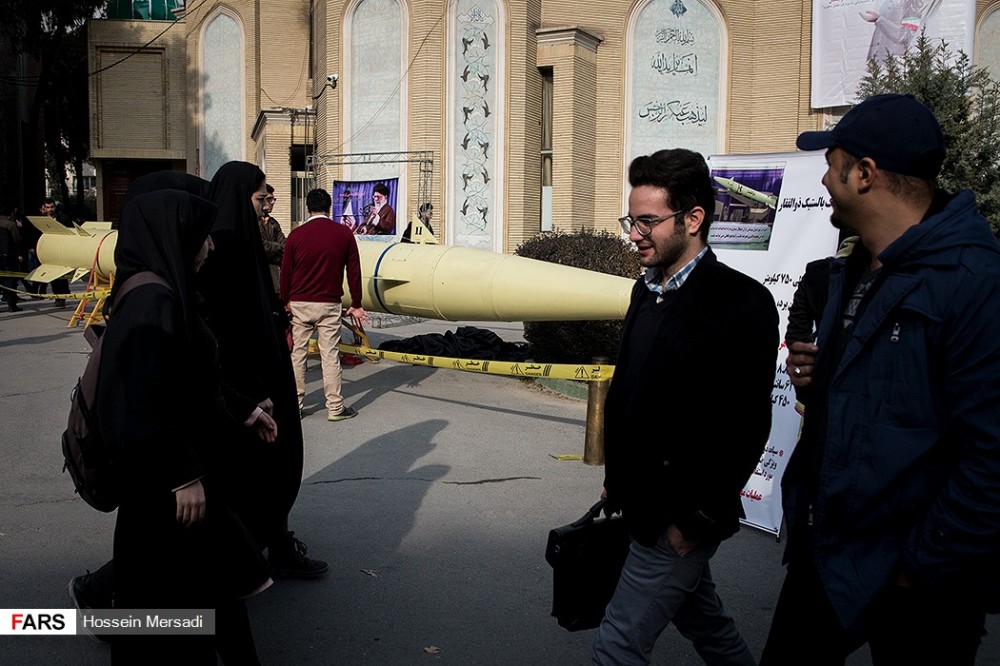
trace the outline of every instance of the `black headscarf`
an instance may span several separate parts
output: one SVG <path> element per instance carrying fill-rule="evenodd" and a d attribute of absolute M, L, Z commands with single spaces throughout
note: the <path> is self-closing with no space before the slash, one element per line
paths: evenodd
<path fill-rule="evenodd" d="M 216 207 L 209 201 L 180 190 L 161 190 L 134 196 L 124 207 L 114 254 L 116 270 L 114 286 L 107 302 L 110 311 L 121 287 L 129 277 L 143 271 L 152 271 L 169 283 L 180 302 L 189 339 L 193 330 L 195 313 L 193 270 L 194 259 L 208 236 L 216 217 Z"/>
<path fill-rule="evenodd" d="M 167 170 L 162 170 L 142 176 L 133 181 L 126 192 L 123 201 L 123 207 L 138 195 L 167 189 L 184 191 L 204 199 L 209 199 L 209 181 L 184 172 Z M 120 228 L 121 220 L 112 223 L 112 229 Z"/>
<path fill-rule="evenodd" d="M 265 181 L 265 174 L 253 164 L 233 161 L 221 166 L 211 183 L 210 197 L 219 212 L 211 233 L 215 247 L 212 264 L 207 264 L 199 276 L 200 290 L 206 301 L 208 320 L 219 343 L 225 377 L 227 362 L 230 366 L 251 364 L 256 366 L 259 375 L 267 375 L 281 362 L 278 353 L 279 338 L 273 318 L 271 304 L 272 282 L 264 251 L 256 212 L 251 201 L 252 195 Z M 246 390 L 252 388 L 233 377 L 235 385 Z M 256 399 L 270 397 L 265 389 L 260 395 L 249 394 Z"/>
<path fill-rule="evenodd" d="M 141 194 L 167 189 L 180 190 L 205 199 L 209 199 L 210 182 L 204 179 L 184 172 L 168 170 L 162 170 L 145 175 L 133 181 L 126 192 L 123 203 L 127 204 L 131 199 Z"/>

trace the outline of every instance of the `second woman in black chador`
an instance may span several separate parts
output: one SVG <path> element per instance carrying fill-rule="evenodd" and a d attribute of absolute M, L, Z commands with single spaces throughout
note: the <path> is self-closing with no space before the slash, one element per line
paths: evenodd
<path fill-rule="evenodd" d="M 213 259 L 199 275 L 200 289 L 206 301 L 206 318 L 219 343 L 222 379 L 232 389 L 252 399 L 277 421 L 278 437 L 275 443 L 262 443 L 244 428 L 234 427 L 230 436 L 236 441 L 233 479 L 237 486 L 231 489 L 239 515 L 262 547 L 266 547 L 275 575 L 316 579 L 328 570 L 326 563 L 305 557 L 306 546 L 288 531 L 288 516 L 300 488 L 303 460 L 303 442 L 294 377 L 282 322 L 276 321 L 272 307 L 273 287 L 262 244 L 258 223 L 267 195 L 265 174 L 253 164 L 231 161 L 220 168 L 211 182 L 210 197 L 220 210 L 211 233 L 215 248 Z"/>

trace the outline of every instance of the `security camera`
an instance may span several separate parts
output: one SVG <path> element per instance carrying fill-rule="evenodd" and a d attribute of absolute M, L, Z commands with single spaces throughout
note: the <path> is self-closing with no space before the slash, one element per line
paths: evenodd
<path fill-rule="evenodd" d="M 335 74 L 330 74 L 326 76 L 328 83 L 335 85 L 338 81 L 339 79 L 339 74 L 333 73 Z"/>

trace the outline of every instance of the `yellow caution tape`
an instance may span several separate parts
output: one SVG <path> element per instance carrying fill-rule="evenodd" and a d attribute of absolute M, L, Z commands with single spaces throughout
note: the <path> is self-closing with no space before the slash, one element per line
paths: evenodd
<path fill-rule="evenodd" d="M 582 461 L 585 457 L 581 454 L 548 454 L 553 458 L 559 461 Z"/>
<path fill-rule="evenodd" d="M 599 381 L 610 380 L 614 372 L 614 365 L 589 364 L 585 365 L 559 364 L 542 364 L 530 362 L 510 362 L 454 358 L 385 351 L 357 345 L 347 345 L 342 343 L 339 351 L 362 356 L 372 361 L 383 359 L 416 365 L 478 373 L 530 378 L 549 378 L 582 381 Z"/>
<path fill-rule="evenodd" d="M 83 292 L 75 292 L 67 294 L 37 294 L 0 285 L 0 290 L 10 291 L 16 294 L 36 299 L 63 300 L 91 300 L 106 297 L 110 292 L 109 288 Z"/>

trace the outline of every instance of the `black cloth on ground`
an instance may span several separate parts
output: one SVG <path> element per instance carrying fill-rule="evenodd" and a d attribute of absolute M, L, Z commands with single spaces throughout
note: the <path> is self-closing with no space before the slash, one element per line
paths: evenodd
<path fill-rule="evenodd" d="M 378 348 L 387 351 L 449 357 L 514 362 L 527 361 L 531 356 L 531 347 L 526 343 L 512 343 L 504 341 L 492 331 L 470 326 L 463 326 L 454 331 L 448 331 L 442 334 L 423 334 L 404 339 L 383 342 Z"/>

